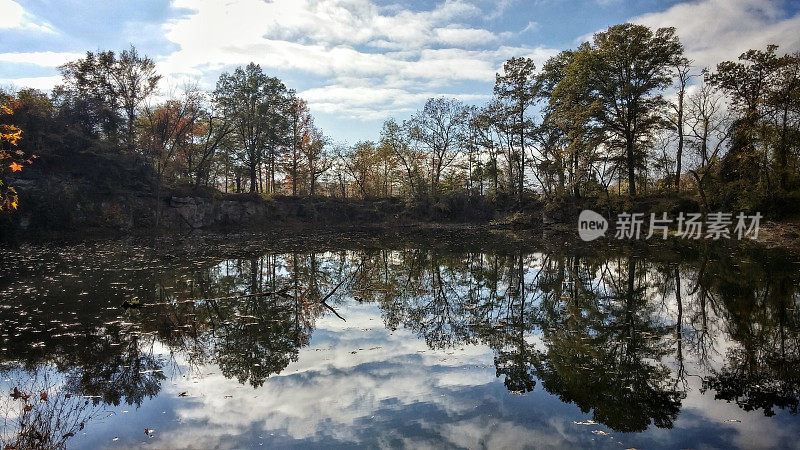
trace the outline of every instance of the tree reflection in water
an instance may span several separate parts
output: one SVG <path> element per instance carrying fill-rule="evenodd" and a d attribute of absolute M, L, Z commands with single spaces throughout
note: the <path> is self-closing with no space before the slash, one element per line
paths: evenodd
<path fill-rule="evenodd" d="M 86 398 L 73 396 L 59 381 L 59 377 L 51 373 L 46 369 L 39 368 L 31 370 L 3 369 L 0 374 L 5 380 L 3 387 L 9 387 L 8 392 L 0 397 L 0 448 L 9 449 L 53 449 L 64 448 L 68 440 L 84 429 L 87 422 L 99 415 L 99 410 L 95 404 Z"/>
<path fill-rule="evenodd" d="M 720 249 L 706 248 L 668 258 L 644 257 L 619 251 L 589 255 L 520 251 L 471 252 L 458 250 L 410 248 L 374 250 L 364 249 L 322 252 L 271 253 L 227 260 L 203 259 L 177 267 L 166 264 L 133 268 L 123 283 L 142 300 L 142 307 L 122 312 L 116 308 L 71 303 L 84 287 L 56 280 L 60 289 L 38 294 L 44 305 L 35 306 L 11 286 L 0 293 L 7 307 L 1 310 L 5 362 L 29 368 L 54 367 L 63 375 L 65 392 L 92 397 L 96 402 L 137 404 L 160 393 L 166 365 L 183 362 L 196 369 L 216 363 L 224 376 L 257 387 L 298 359 L 301 349 L 309 344 L 317 320 L 329 311 L 323 302 L 346 318 L 348 301 L 371 302 L 380 306 L 386 328 L 412 330 L 432 349 L 458 349 L 468 345 L 485 345 L 493 350 L 496 374 L 511 392 L 523 394 L 542 388 L 616 431 L 633 432 L 655 427 L 672 428 L 688 388 L 687 377 L 701 377 L 703 390 L 748 410 L 758 409 L 771 416 L 778 407 L 796 414 L 800 395 L 800 331 L 798 273 L 782 259 L 762 254 L 730 256 Z M 96 297 L 104 294 L 119 302 L 119 279 L 78 267 L 78 275 L 88 279 Z M 81 322 L 61 318 L 82 317 Z"/>

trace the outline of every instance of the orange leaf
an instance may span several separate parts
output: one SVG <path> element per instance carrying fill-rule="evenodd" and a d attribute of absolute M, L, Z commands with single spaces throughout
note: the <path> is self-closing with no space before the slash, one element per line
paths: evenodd
<path fill-rule="evenodd" d="M 15 162 L 12 162 L 9 166 L 13 172 L 21 171 L 23 167 L 19 164 Z"/>

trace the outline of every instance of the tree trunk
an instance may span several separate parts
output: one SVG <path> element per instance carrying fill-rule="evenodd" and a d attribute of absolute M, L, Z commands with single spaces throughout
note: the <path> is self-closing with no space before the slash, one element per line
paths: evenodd
<path fill-rule="evenodd" d="M 524 113 L 524 106 L 520 104 L 520 146 L 521 150 L 520 155 L 520 161 L 518 187 L 518 203 L 522 204 L 524 184 L 525 174 L 525 149 L 524 134 L 525 130 Z"/>
<path fill-rule="evenodd" d="M 678 143 L 676 155 L 675 192 L 680 193 L 680 184 L 682 161 L 682 156 L 684 144 L 683 119 L 683 109 L 684 93 L 683 88 L 679 94 L 677 116 L 677 121 Z"/>
<path fill-rule="evenodd" d="M 295 196 L 297 195 L 297 174 L 298 170 L 297 165 L 297 156 L 295 153 L 293 156 L 292 177 L 292 195 Z"/>
<path fill-rule="evenodd" d="M 251 193 L 256 192 L 257 182 L 257 168 L 255 164 L 251 163 L 249 167 L 250 181 L 250 188 L 249 190 Z"/>
<path fill-rule="evenodd" d="M 786 106 L 783 108 L 781 134 L 779 149 L 777 153 L 778 158 L 779 184 L 780 188 L 785 191 L 787 189 L 788 179 L 788 111 L 788 101 Z"/>
<path fill-rule="evenodd" d="M 626 140 L 626 145 L 628 169 L 628 173 L 629 193 L 631 197 L 635 197 L 636 195 L 635 179 L 634 146 L 633 138 L 629 136 Z"/>

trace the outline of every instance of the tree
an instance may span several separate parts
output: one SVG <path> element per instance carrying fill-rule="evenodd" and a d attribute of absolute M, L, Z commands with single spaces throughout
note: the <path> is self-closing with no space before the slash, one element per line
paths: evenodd
<path fill-rule="evenodd" d="M 674 28 L 659 28 L 654 32 L 646 26 L 627 23 L 614 26 L 603 32 L 595 34 L 592 43 L 576 53 L 569 72 L 585 74 L 591 93 L 598 99 L 599 107 L 593 117 L 609 137 L 607 145 L 622 151 L 621 159 L 627 171 L 629 195 L 636 196 L 636 169 L 642 167 L 648 144 L 655 132 L 665 127 L 662 112 L 666 102 L 660 93 L 671 83 L 670 70 L 683 53 L 683 48 L 676 35 Z"/>
<path fill-rule="evenodd" d="M 113 147 L 119 143 L 118 134 L 119 128 L 123 120 L 120 113 L 119 100 L 114 89 L 111 73 L 114 69 L 115 57 L 113 50 L 96 53 L 88 52 L 85 58 L 67 63 L 59 67 L 64 83 L 55 87 L 54 94 L 60 106 L 80 130 L 80 137 L 83 141 L 94 143 L 103 140 Z"/>
<path fill-rule="evenodd" d="M 467 193 L 471 196 L 475 194 L 474 181 L 479 183 L 479 194 L 483 194 L 482 183 L 483 173 L 481 159 L 480 160 L 482 135 L 479 117 L 480 115 L 479 108 L 472 106 L 467 107 L 468 115 L 466 128 L 467 132 L 464 134 L 462 146 L 465 150 L 467 154 L 467 160 L 461 164 L 466 174 L 466 186 Z"/>
<path fill-rule="evenodd" d="M 291 140 L 290 152 L 285 166 L 292 184 L 292 195 L 297 195 L 298 191 L 298 186 L 302 186 L 304 176 L 302 162 L 303 151 L 302 147 L 304 143 L 310 141 L 309 133 L 312 126 L 312 118 L 308 109 L 307 104 L 304 100 L 298 97 L 293 97 L 288 112 L 291 130 L 290 140 Z"/>
<path fill-rule="evenodd" d="M 65 64 L 59 67 L 65 83 L 55 89 L 56 96 L 61 96 L 64 102 L 80 113 L 85 130 L 91 135 L 101 132 L 114 141 L 120 125 L 125 122 L 124 141 L 128 151 L 133 151 L 135 146 L 135 128 L 137 109 L 144 101 L 154 93 L 161 77 L 155 71 L 155 64 L 150 58 L 140 56 L 133 45 L 127 50 L 123 50 L 118 58 L 112 50 L 96 53 L 88 52 L 85 58 Z"/>
<path fill-rule="evenodd" d="M 400 125 L 393 119 L 388 119 L 382 125 L 380 147 L 391 152 L 403 167 L 403 169 L 408 186 L 408 191 L 412 197 L 420 194 L 417 189 L 421 175 L 419 155 L 412 147 L 407 129 L 409 124 Z"/>
<path fill-rule="evenodd" d="M 280 169 L 279 165 L 284 155 L 291 140 L 292 129 L 291 118 L 291 113 L 296 96 L 293 91 L 289 90 L 282 94 L 274 98 L 275 103 L 269 118 L 269 125 L 266 140 L 265 161 L 268 173 L 268 192 L 273 193 L 277 192 L 276 175 Z"/>
<path fill-rule="evenodd" d="M 114 92 L 118 98 L 125 113 L 126 121 L 126 141 L 129 151 L 133 151 L 135 143 L 135 125 L 137 108 L 151 95 L 155 92 L 160 77 L 155 70 L 155 63 L 148 57 L 141 57 L 133 45 L 129 49 L 123 50 L 114 64 L 110 75 L 113 82 Z"/>
<path fill-rule="evenodd" d="M 516 139 L 515 134 L 515 117 L 510 109 L 506 107 L 499 100 L 495 99 L 486 108 L 491 126 L 491 135 L 495 142 L 497 154 L 494 161 L 496 173 L 498 177 L 503 173 L 503 167 L 500 165 L 499 156 L 503 156 L 505 160 L 505 180 L 502 180 L 501 186 L 504 192 L 512 195 L 516 192 L 519 178 L 517 174 L 521 168 L 519 164 L 521 157 L 518 146 L 515 146 Z"/>
<path fill-rule="evenodd" d="M 351 177 L 356 184 L 358 191 L 362 198 L 370 197 L 374 192 L 370 183 L 374 178 L 375 170 L 375 164 L 377 159 L 375 142 L 368 141 L 363 141 L 356 144 L 339 156 L 340 157 L 347 175 Z"/>
<path fill-rule="evenodd" d="M 699 162 L 695 169 L 688 171 L 695 178 L 704 207 L 708 207 L 704 183 L 712 170 L 712 166 L 727 143 L 732 129 L 730 116 L 721 93 L 716 90 L 713 85 L 703 81 L 689 98 L 685 121 L 688 128 L 688 144 L 695 152 Z"/>
<path fill-rule="evenodd" d="M 763 104 L 769 78 L 778 66 L 778 59 L 776 55 L 777 46 L 771 44 L 765 51 L 750 50 L 740 55 L 738 62 L 726 61 L 718 64 L 716 72 L 708 77 L 709 82 L 728 94 L 732 107 L 739 117 L 733 125 L 734 129 L 732 136 L 730 149 L 722 163 L 721 174 L 724 181 L 742 183 L 748 186 L 758 181 L 764 181 L 765 193 L 768 188 L 769 180 L 765 165 L 766 152 L 762 151 L 763 155 L 759 155 L 758 143 L 765 141 L 764 130 L 760 125 L 763 111 Z M 753 170 L 754 167 L 761 170 Z"/>
<path fill-rule="evenodd" d="M 721 162 L 720 180 L 727 185 L 725 202 L 738 202 L 743 208 L 756 208 L 767 198 L 785 197 L 788 191 L 796 186 L 796 171 L 798 160 L 796 156 L 797 138 L 800 134 L 800 60 L 800 53 L 777 56 L 777 45 L 770 45 L 764 50 L 750 50 L 740 55 L 738 61 L 726 61 L 718 64 L 716 72 L 708 76 L 708 81 L 726 94 L 737 117 L 732 125 L 730 148 Z"/>
<path fill-rule="evenodd" d="M 281 81 L 276 78 L 266 76 L 258 65 L 251 63 L 244 68 L 239 67 L 232 74 L 224 73 L 219 78 L 215 92 L 215 100 L 231 123 L 233 133 L 239 152 L 238 157 L 249 170 L 250 192 L 257 192 L 257 171 L 263 159 L 264 151 L 270 139 L 275 133 L 276 121 L 274 116 L 279 115 L 288 95 L 286 88 Z"/>
<path fill-rule="evenodd" d="M 518 201 L 522 201 L 525 177 L 525 145 L 527 132 L 531 127 L 531 121 L 525 117 L 526 110 L 536 102 L 538 97 L 537 90 L 538 86 L 535 75 L 535 64 L 531 58 L 512 58 L 504 63 L 503 70 L 503 75 L 497 73 L 494 89 L 494 93 L 497 98 L 506 103 L 512 123 L 510 125 L 512 133 L 516 136 L 519 150 L 515 159 L 517 163 L 517 189 Z M 510 147 L 515 148 L 513 140 Z"/>
<path fill-rule="evenodd" d="M 545 108 L 542 123 L 535 135 L 541 149 L 540 153 L 543 160 L 539 168 L 545 178 L 552 176 L 556 176 L 558 194 L 568 190 L 576 198 L 580 196 L 580 182 L 591 173 L 595 158 L 595 150 L 600 144 L 604 136 L 601 128 L 595 118 L 602 106 L 592 91 L 587 71 L 576 59 L 576 55 L 591 51 L 588 44 L 584 44 L 576 51 L 563 52 L 547 61 L 538 77 L 540 95 L 550 100 Z"/>
<path fill-rule="evenodd" d="M 459 100 L 441 97 L 428 99 L 423 109 L 413 116 L 410 122 L 411 137 L 421 144 L 427 149 L 430 160 L 430 176 L 432 192 L 435 196 L 439 191 L 439 184 L 443 171 L 449 167 L 460 153 L 459 143 L 464 130 L 467 118 L 465 112 L 464 106 Z"/>
<path fill-rule="evenodd" d="M 56 121 L 57 109 L 49 96 L 44 92 L 34 89 L 23 89 L 15 94 L 13 113 L 14 125 L 20 129 L 24 130 L 24 139 L 19 139 L 16 145 L 17 149 L 29 154 L 35 154 L 39 155 L 52 152 L 65 146 L 63 135 L 65 124 Z"/>
<path fill-rule="evenodd" d="M 218 115 L 213 103 L 209 106 L 206 94 L 202 94 L 202 105 L 200 115 L 191 135 L 191 144 L 183 149 L 187 175 L 194 182 L 195 188 L 202 183 L 210 181 L 212 167 L 218 150 L 223 148 L 228 139 L 232 129 L 226 118 Z"/>
<path fill-rule="evenodd" d="M 332 163 L 325 150 L 330 140 L 322 134 L 321 130 L 314 125 L 312 121 L 309 125 L 309 131 L 305 135 L 303 141 L 301 142 L 300 149 L 304 158 L 309 181 L 309 194 L 312 196 L 316 195 L 316 183 L 320 176 L 330 169 Z"/>
<path fill-rule="evenodd" d="M 680 179 L 682 171 L 682 161 L 684 146 L 685 134 L 684 129 L 685 121 L 684 119 L 685 107 L 684 103 L 686 94 L 687 83 L 692 76 L 690 73 L 692 66 L 692 61 L 685 58 L 677 58 L 674 69 L 678 85 L 677 102 L 671 105 L 675 114 L 670 120 L 675 129 L 678 138 L 676 156 L 675 189 L 676 193 L 680 193 Z"/>
<path fill-rule="evenodd" d="M 498 156 L 499 150 L 499 146 L 496 141 L 495 137 L 497 133 L 496 114 L 498 107 L 496 102 L 492 102 L 479 110 L 476 115 L 471 118 L 471 129 L 476 135 L 476 144 L 484 150 L 486 154 L 486 161 L 482 165 L 480 172 L 481 178 L 487 178 L 491 183 L 491 187 L 490 191 L 492 195 L 498 195 L 500 188 Z"/>
<path fill-rule="evenodd" d="M 165 175 L 177 173 L 181 169 L 180 164 L 186 161 L 177 161 L 176 157 L 180 155 L 184 156 L 191 152 L 192 136 L 197 130 L 199 120 L 202 115 L 201 94 L 198 90 L 187 89 L 182 99 L 171 99 L 154 108 L 145 107 L 140 126 L 141 130 L 140 137 L 141 148 L 154 166 L 157 176 L 155 226 L 159 225 L 161 204 L 160 197 Z"/>
<path fill-rule="evenodd" d="M 792 172 L 790 168 L 789 159 L 792 152 L 792 145 L 797 150 L 797 139 L 792 139 L 792 135 L 797 136 L 800 129 L 800 51 L 792 54 L 787 54 L 778 59 L 776 69 L 768 85 L 765 102 L 770 111 L 774 130 L 775 168 L 778 173 L 779 186 L 784 191 L 789 188 L 789 177 Z"/>
<path fill-rule="evenodd" d="M 160 180 L 169 172 L 177 173 L 186 169 L 182 166 L 186 161 L 178 161 L 177 157 L 191 154 L 190 148 L 193 144 L 193 136 L 198 130 L 200 120 L 203 114 L 202 105 L 202 95 L 199 91 L 188 88 L 181 99 L 170 99 L 154 107 L 144 107 L 140 124 L 140 146 L 153 163 Z"/>
<path fill-rule="evenodd" d="M 345 200 L 348 196 L 349 179 L 349 171 L 347 165 L 347 156 L 350 149 L 346 145 L 340 144 L 336 144 L 332 152 L 333 157 L 331 168 L 328 172 L 330 178 L 332 178 L 331 185 L 329 185 L 329 194 L 335 197 L 339 197 Z"/>

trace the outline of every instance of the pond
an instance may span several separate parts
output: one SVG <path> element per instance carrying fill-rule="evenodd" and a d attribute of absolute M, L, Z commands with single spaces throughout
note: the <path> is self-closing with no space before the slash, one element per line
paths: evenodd
<path fill-rule="evenodd" d="M 84 448 L 250 448 L 265 447 L 560 448 L 797 447 L 800 428 L 800 263 L 786 254 L 703 243 L 691 248 L 638 249 L 597 245 L 588 248 L 535 238 L 457 232 L 384 236 L 365 234 L 296 237 L 257 235 L 216 236 L 142 243 L 132 240 L 25 246 L 0 250 L 0 389 L 0 445 Z"/>

